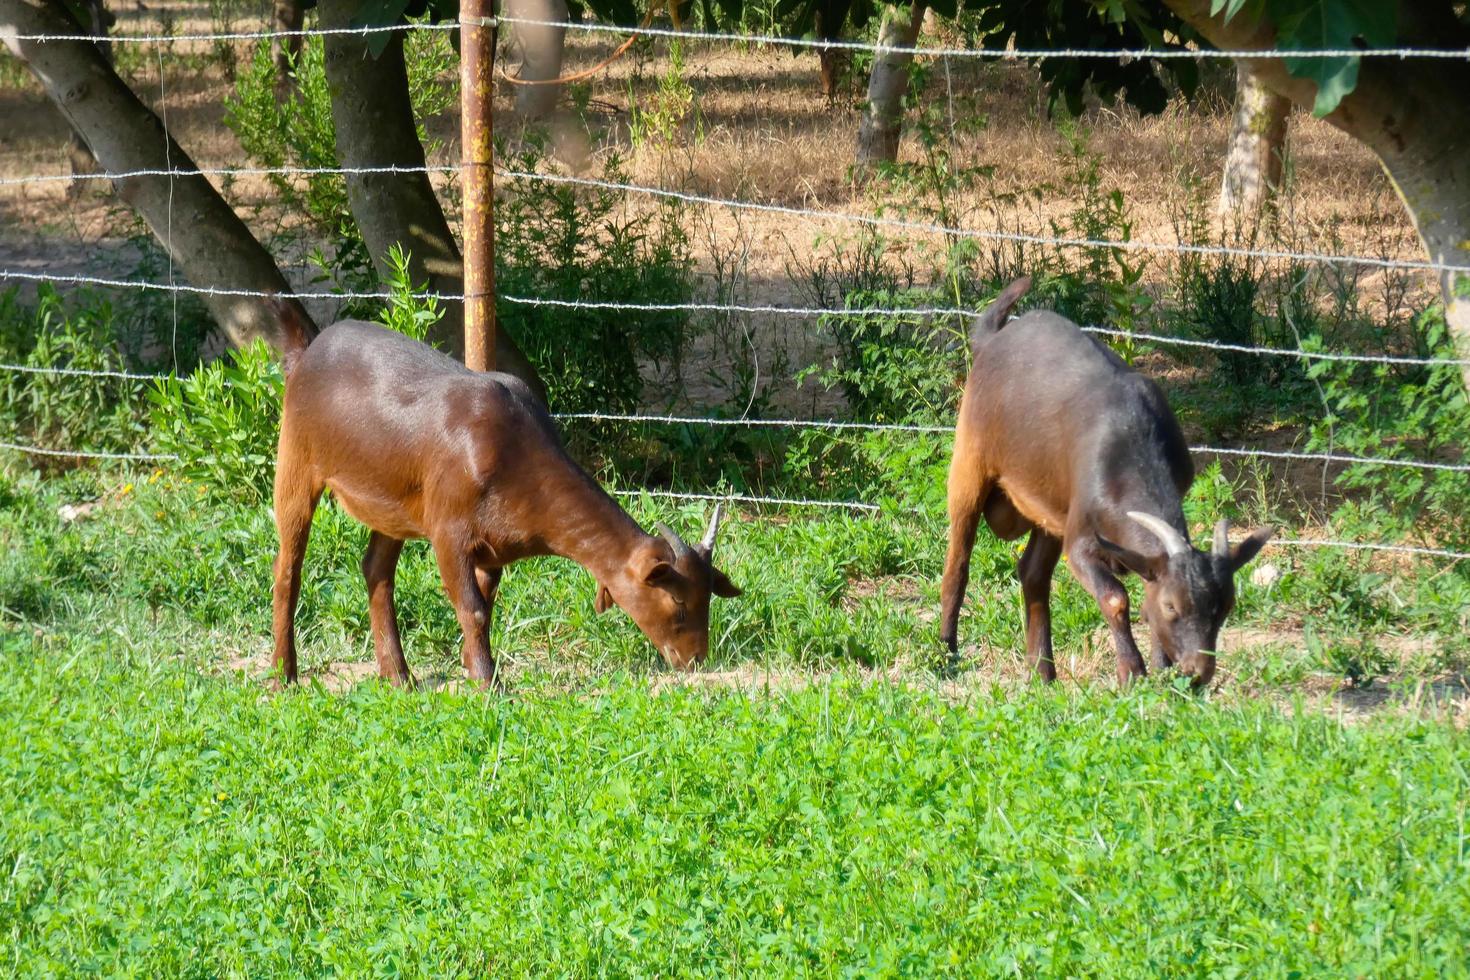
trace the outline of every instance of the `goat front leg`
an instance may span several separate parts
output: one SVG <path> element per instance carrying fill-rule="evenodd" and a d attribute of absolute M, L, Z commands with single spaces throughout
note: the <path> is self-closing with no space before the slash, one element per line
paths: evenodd
<path fill-rule="evenodd" d="M 463 633 L 462 662 L 472 683 L 482 687 L 487 686 L 494 680 L 495 666 L 488 642 L 489 604 L 476 566 L 469 551 L 455 538 L 436 538 L 433 544 L 443 583 L 454 609 Z"/>
<path fill-rule="evenodd" d="M 1021 583 L 1025 613 L 1027 657 L 1036 672 L 1044 681 L 1051 682 L 1057 678 L 1053 654 L 1049 602 L 1052 578 L 1062 550 L 1062 540 L 1034 527 L 1018 563 L 1018 574 Z"/>
<path fill-rule="evenodd" d="M 1069 562 L 1074 575 L 1088 592 L 1095 598 L 1109 627 L 1117 656 L 1117 674 L 1120 684 L 1125 685 L 1147 673 L 1143 658 L 1131 632 L 1129 597 L 1126 588 L 1111 571 L 1101 557 L 1094 537 L 1085 533 L 1074 541 L 1068 551 Z"/>
<path fill-rule="evenodd" d="M 414 682 L 405 659 L 398 627 L 394 599 L 394 585 L 396 568 L 404 543 L 400 540 L 373 530 L 362 564 L 368 593 L 371 627 L 380 678 L 396 686 L 412 686 Z"/>

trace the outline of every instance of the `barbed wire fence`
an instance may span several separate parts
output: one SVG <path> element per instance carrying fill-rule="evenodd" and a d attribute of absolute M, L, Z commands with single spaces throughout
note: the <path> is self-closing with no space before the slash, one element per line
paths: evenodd
<path fill-rule="evenodd" d="M 948 225 L 884 215 L 802 207 L 696 193 L 649 185 L 545 172 L 496 169 L 497 179 L 521 182 L 540 182 L 818 222 L 837 222 L 904 233 L 1076 249 L 1088 248 L 1420 272 L 1470 273 L 1470 266 L 1428 260 L 1175 242 L 1048 235 Z M 878 55 L 896 53 L 932 58 L 1012 61 L 1057 58 L 1251 59 L 1256 58 L 1420 58 L 1470 60 L 1470 49 L 1395 48 L 1300 51 L 1178 49 L 1058 49 L 1052 50 L 915 47 L 742 33 L 692 31 L 644 26 L 635 30 L 648 37 L 759 47 L 822 48 Z M 660 303 L 609 302 L 500 294 L 499 300 L 516 305 L 613 312 L 666 312 L 743 314 L 798 318 L 843 317 L 967 317 L 982 311 L 959 306 L 871 307 L 856 308 L 702 302 Z M 195 167 L 67 174 L 53 173 L 0 178 L 0 187 L 22 187 L 81 181 L 115 181 L 148 177 L 211 177 L 222 179 L 257 176 L 448 175 L 461 169 L 450 164 L 407 167 Z M 953 431 L 947 426 L 791 418 L 730 418 L 690 415 L 585 412 L 552 413 L 560 422 L 596 422 L 945 435 Z M 1310 361 L 1397 366 L 1466 366 L 1470 360 L 1283 348 L 1229 343 L 1086 324 L 1087 332 L 1122 339 L 1226 353 Z M 237 42 L 417 31 L 454 31 L 459 23 L 412 23 L 376 27 L 108 35 L 111 44 L 172 44 L 180 42 Z M 175 282 L 171 269 L 166 282 L 0 268 L 0 281 L 31 282 L 209 296 L 271 298 L 275 293 Z M 1190 450 L 1201 455 L 1351 465 L 1374 465 L 1437 472 L 1470 473 L 1470 464 L 1334 453 L 1197 445 Z M 874 514 L 893 509 L 872 501 L 810 499 L 733 493 L 642 489 L 613 491 L 620 496 L 742 503 L 751 506 L 832 509 Z M 1389 542 L 1277 537 L 1270 546 L 1343 549 L 1464 560 L 1470 552 Z M 0 449 L 44 457 L 166 464 L 179 458 L 170 454 L 57 449 L 0 440 Z M 0 372 L 88 379 L 160 381 L 175 375 L 0 363 Z M 589 22 L 562 22 L 501 16 L 499 24 L 557 28 L 596 34 L 627 34 L 636 28 Z M 391 300 L 387 291 L 302 291 L 287 294 L 303 300 Z M 94 34 L 15 35 L 17 41 L 96 43 Z M 463 294 L 428 292 L 422 297 L 461 303 Z M 160 51 L 160 86 L 166 103 L 165 72 Z"/>

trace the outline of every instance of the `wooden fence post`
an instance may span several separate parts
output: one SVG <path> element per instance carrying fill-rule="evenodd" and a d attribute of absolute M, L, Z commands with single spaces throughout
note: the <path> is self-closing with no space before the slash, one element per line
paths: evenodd
<path fill-rule="evenodd" d="M 493 78 L 497 31 L 493 20 L 495 0 L 460 0 L 460 26 L 463 208 L 465 365 L 474 370 L 486 371 L 494 369 L 496 334 L 493 199 Z"/>

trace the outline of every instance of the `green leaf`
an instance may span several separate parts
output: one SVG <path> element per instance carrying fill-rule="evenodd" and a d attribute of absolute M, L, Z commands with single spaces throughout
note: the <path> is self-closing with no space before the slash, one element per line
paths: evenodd
<path fill-rule="evenodd" d="M 354 28 L 391 26 L 400 22 L 410 5 L 411 0 L 366 0 L 349 24 Z M 389 31 L 366 35 L 367 48 L 375 59 L 384 51 L 392 36 Z"/>
<path fill-rule="evenodd" d="M 1363 47 L 1384 47 L 1392 44 L 1396 38 L 1398 5 L 1396 0 L 1318 0 L 1301 8 L 1284 0 L 1274 0 L 1270 7 L 1273 14 L 1284 7 L 1298 8 L 1290 15 L 1278 18 L 1278 46 L 1280 50 L 1314 51 Z M 1361 58 L 1356 56 L 1336 58 L 1287 58 L 1284 65 L 1292 76 L 1313 80 L 1319 88 L 1312 112 L 1319 118 L 1331 113 L 1356 86 Z"/>

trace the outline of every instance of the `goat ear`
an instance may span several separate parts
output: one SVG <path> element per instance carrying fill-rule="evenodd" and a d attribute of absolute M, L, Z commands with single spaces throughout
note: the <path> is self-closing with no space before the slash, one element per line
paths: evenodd
<path fill-rule="evenodd" d="M 1256 556 L 1274 534 L 1276 529 L 1272 527 L 1267 527 L 1256 531 L 1231 548 L 1229 555 L 1230 566 L 1232 574 L 1236 572 L 1247 563 Z"/>
<path fill-rule="evenodd" d="M 1148 582 L 1155 581 L 1164 570 L 1167 564 L 1167 557 L 1150 558 L 1115 544 L 1099 535 L 1096 539 L 1104 555 L 1115 560 Z"/>
<path fill-rule="evenodd" d="M 605 613 L 616 605 L 607 587 L 599 584 L 594 603 L 594 608 L 597 614 Z"/>
<path fill-rule="evenodd" d="M 734 598 L 743 594 L 743 590 L 733 584 L 727 576 L 718 569 L 711 568 L 711 590 L 714 595 L 725 598 Z"/>
<path fill-rule="evenodd" d="M 646 585 L 652 586 L 666 579 L 675 573 L 674 565 L 662 560 L 656 560 L 644 573 L 643 580 Z"/>

